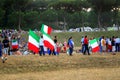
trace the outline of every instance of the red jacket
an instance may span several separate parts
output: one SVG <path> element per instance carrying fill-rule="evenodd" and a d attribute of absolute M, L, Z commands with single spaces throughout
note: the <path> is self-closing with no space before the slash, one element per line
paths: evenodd
<path fill-rule="evenodd" d="M 84 44 L 88 44 L 88 39 L 86 38 L 84 38 Z"/>

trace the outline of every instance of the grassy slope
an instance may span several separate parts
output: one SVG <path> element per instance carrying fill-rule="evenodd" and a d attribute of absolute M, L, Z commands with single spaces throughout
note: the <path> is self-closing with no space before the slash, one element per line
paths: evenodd
<path fill-rule="evenodd" d="M 62 41 L 67 40 L 68 40 L 69 37 L 72 36 L 76 46 L 79 46 L 80 45 L 81 37 L 87 35 L 89 39 L 90 38 L 94 38 L 92 37 L 96 38 L 100 38 L 98 37 L 103 36 L 108 37 L 106 36 L 110 37 L 115 36 L 119 36 L 120 38 L 120 32 L 118 31 L 109 31 L 107 32 L 74 32 L 70 33 L 72 32 L 62 33 L 53 33 L 52 36 L 57 35 L 58 37 L 58 41 L 64 42 Z"/>
<path fill-rule="evenodd" d="M 66 40 L 67 41 L 69 37 L 71 37 L 72 36 L 75 43 L 75 46 L 78 46 L 76 47 L 80 46 L 81 37 L 87 35 L 89 39 L 90 38 L 94 38 L 92 37 L 99 38 L 101 36 L 103 36 L 108 37 L 106 36 L 110 37 L 115 36 L 119 36 L 120 38 L 120 32 L 118 31 L 110 31 L 106 32 L 70 32 L 56 33 L 52 33 L 51 35 L 54 40 L 54 38 L 55 34 L 58 38 L 58 42 L 62 42 L 62 43 Z M 23 37 L 28 38 L 28 35 L 24 34 L 26 35 L 23 34 Z M 38 35 L 40 35 L 39 33 Z M 27 40 L 27 39 L 26 38 L 26 40 Z"/>

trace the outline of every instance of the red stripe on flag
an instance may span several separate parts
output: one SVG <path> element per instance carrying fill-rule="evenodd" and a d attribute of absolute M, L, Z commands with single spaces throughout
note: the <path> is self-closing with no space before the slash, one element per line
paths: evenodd
<path fill-rule="evenodd" d="M 93 52 L 98 52 L 100 48 L 99 47 L 98 45 L 97 47 L 93 48 L 92 51 Z"/>
<path fill-rule="evenodd" d="M 18 49 L 18 45 L 12 45 L 12 49 Z"/>
<path fill-rule="evenodd" d="M 28 49 L 34 51 L 32 52 L 38 53 L 39 52 L 39 48 L 29 42 L 28 45 Z"/>
<path fill-rule="evenodd" d="M 48 26 L 48 34 L 51 34 L 52 30 L 52 28 Z"/>
<path fill-rule="evenodd" d="M 44 46 L 50 49 L 50 50 L 54 50 L 54 46 L 49 42 L 45 40 L 44 41 Z"/>

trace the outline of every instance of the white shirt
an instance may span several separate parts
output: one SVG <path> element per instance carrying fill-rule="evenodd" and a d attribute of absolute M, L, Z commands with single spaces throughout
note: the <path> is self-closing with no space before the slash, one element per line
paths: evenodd
<path fill-rule="evenodd" d="M 42 46 L 44 46 L 44 41 L 42 37 L 40 40 L 40 41 L 39 45 Z"/>
<path fill-rule="evenodd" d="M 120 43 L 120 38 L 116 38 L 115 41 L 115 43 Z"/>
<path fill-rule="evenodd" d="M 111 45 L 112 44 L 110 40 L 108 40 L 108 44 Z"/>

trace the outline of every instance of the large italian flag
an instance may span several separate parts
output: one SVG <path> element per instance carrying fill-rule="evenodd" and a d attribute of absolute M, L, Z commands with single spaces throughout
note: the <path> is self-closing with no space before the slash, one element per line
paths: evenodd
<path fill-rule="evenodd" d="M 28 49 L 36 53 L 40 52 L 39 51 L 39 41 L 40 37 L 34 33 L 34 32 L 30 30 L 29 33 L 28 45 Z"/>
<path fill-rule="evenodd" d="M 99 51 L 99 46 L 96 39 L 92 39 L 94 40 L 90 40 L 90 44 L 92 48 L 92 52 L 96 52 Z"/>
<path fill-rule="evenodd" d="M 44 46 L 50 49 L 51 50 L 53 50 L 55 48 L 55 44 L 53 40 L 52 40 L 48 34 L 43 34 L 44 44 Z"/>
<path fill-rule="evenodd" d="M 52 28 L 49 26 L 42 24 L 41 31 L 43 33 L 49 34 L 50 35 L 52 31 Z"/>
<path fill-rule="evenodd" d="M 18 41 L 14 39 L 13 41 L 12 39 L 12 49 L 18 49 Z"/>

